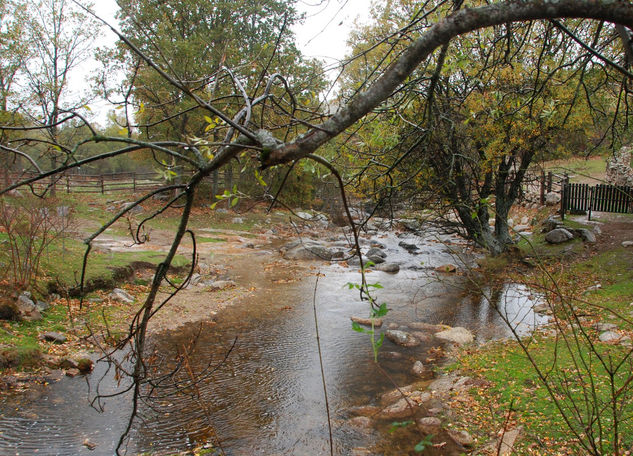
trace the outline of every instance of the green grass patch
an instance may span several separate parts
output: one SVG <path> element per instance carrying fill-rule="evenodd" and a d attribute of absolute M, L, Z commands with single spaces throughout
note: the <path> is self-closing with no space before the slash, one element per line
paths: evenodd
<path fill-rule="evenodd" d="M 571 181 L 584 181 L 597 179 L 599 180 L 604 178 L 607 158 L 602 156 L 586 158 L 572 158 L 564 160 L 558 160 L 544 164 L 546 171 L 551 171 L 558 174 L 566 173 L 572 176 Z"/>
<path fill-rule="evenodd" d="M 226 239 L 222 238 L 210 237 L 200 236 L 196 236 L 196 242 L 201 243 L 219 243 L 226 242 Z"/>
<path fill-rule="evenodd" d="M 67 286 L 74 286 L 78 284 L 81 276 L 82 264 L 85 251 L 85 245 L 82 241 L 66 239 L 64 243 L 57 242 L 45 253 L 42 264 L 42 268 L 52 280 L 58 281 Z M 95 249 L 89 254 L 86 275 L 86 280 L 101 278 L 108 280 L 112 279 L 117 271 L 128 266 L 133 263 L 141 262 L 156 265 L 163 261 L 166 255 L 164 252 L 148 251 L 110 252 Z M 183 255 L 176 255 L 172 263 L 175 268 L 183 267 L 190 263 L 190 258 Z"/>

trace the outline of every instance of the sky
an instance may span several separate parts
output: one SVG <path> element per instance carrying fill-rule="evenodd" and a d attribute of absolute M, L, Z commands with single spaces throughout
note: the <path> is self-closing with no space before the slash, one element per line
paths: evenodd
<path fill-rule="evenodd" d="M 368 21 L 370 0 L 296 0 L 297 10 L 306 16 L 304 23 L 293 27 L 299 49 L 308 57 L 320 58 L 328 64 L 332 64 L 344 57 L 347 52 L 346 42 L 350 31 L 354 27 L 355 20 L 361 23 Z M 115 14 L 118 8 L 115 0 L 97 0 L 94 5 L 93 10 L 97 15 L 116 27 Z M 95 101 L 90 105 L 98 123 L 105 124 L 107 112 L 111 109 L 104 101 Z M 94 62 L 88 61 L 78 73 L 79 80 L 74 83 L 84 85 L 84 80 L 95 66 Z M 95 44 L 101 46 L 112 44 L 116 41 L 116 36 L 107 29 Z"/>

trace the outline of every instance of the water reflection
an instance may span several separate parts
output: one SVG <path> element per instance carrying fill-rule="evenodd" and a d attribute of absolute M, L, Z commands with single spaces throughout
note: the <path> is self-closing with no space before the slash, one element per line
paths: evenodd
<path fill-rule="evenodd" d="M 237 337 L 232 353 L 221 366 L 193 388 L 180 389 L 189 379 L 186 369 L 176 383 L 157 390 L 140 407 L 140 419 L 134 427 L 127 449 L 132 454 L 147 451 L 168 454 L 218 439 L 228 455 L 268 455 L 325 454 L 329 452 L 327 421 L 313 313 L 313 301 L 316 305 L 325 373 L 334 426 L 335 454 L 349 454 L 351 448 L 370 445 L 377 436 L 373 433 L 358 432 L 345 425 L 348 407 L 368 404 L 393 385 L 375 367 L 368 336 L 351 331 L 349 317 L 368 315 L 367 303 L 359 302 L 357 293 L 346 290 L 345 283 L 359 281 L 358 271 L 338 266 L 324 266 L 314 300 L 315 270 L 301 281 L 272 286 L 276 271 L 264 272 L 260 262 L 246 259 L 235 268 L 241 272 L 240 282 L 244 287 L 256 286 L 257 294 L 226 310 L 213 322 L 198 324 L 159 335 L 152 342 L 163 372 L 168 371 L 195 338 L 196 344 L 187 361 L 191 372 L 198 373 L 222 361 Z M 438 274 L 431 268 L 403 269 L 396 275 L 376 271 L 369 274 L 369 282 L 380 282 L 384 288 L 376 291 L 379 302 L 386 302 L 391 309 L 386 322 L 404 327 L 416 321 L 468 327 L 481 340 L 511 335 L 498 310 L 523 333 L 544 320 L 530 310 L 537 297 L 522 285 L 509 284 L 477 290 L 461 275 Z M 130 411 L 130 397 L 124 396 L 105 401 L 105 413 L 100 414 L 87 406 L 88 388 L 81 378 L 63 380 L 41 391 L 37 398 L 11 397 L 1 407 L 0 425 L 2 454 L 78 454 L 111 455 Z M 426 359 L 432 341 L 413 348 L 403 348 L 386 341 L 383 350 L 401 352 L 401 359 L 384 361 L 383 366 L 399 386 L 414 382 L 411 367 L 416 359 Z M 455 259 L 444 247 L 435 247 L 435 242 L 418 240 L 436 265 Z M 396 259 L 398 254 L 411 265 L 420 263 L 417 258 L 398 253 L 392 242 L 387 247 Z M 105 372 L 99 363 L 90 380 L 95 383 Z M 102 387 L 113 388 L 117 385 L 111 375 L 106 375 Z M 97 445 L 93 452 L 81 445 L 86 438 Z"/>

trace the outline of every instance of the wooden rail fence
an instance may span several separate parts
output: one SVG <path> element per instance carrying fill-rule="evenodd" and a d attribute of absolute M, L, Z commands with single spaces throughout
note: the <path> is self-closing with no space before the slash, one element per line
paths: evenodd
<path fill-rule="evenodd" d="M 34 189 L 41 191 L 54 186 L 57 192 L 61 191 L 67 193 L 99 193 L 103 194 L 112 192 L 123 191 L 146 191 L 156 189 L 167 183 L 161 174 L 155 173 L 129 173 L 107 173 L 96 175 L 70 174 L 54 176 L 42 179 L 31 184 Z M 20 174 L 10 174 L 11 182 L 15 182 L 33 177 L 37 177 L 35 173 L 24 173 Z"/>

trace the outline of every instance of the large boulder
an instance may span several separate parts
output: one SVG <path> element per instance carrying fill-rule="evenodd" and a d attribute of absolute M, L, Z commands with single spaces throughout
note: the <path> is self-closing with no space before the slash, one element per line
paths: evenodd
<path fill-rule="evenodd" d="M 570 240 L 575 236 L 567 230 L 563 228 L 556 228 L 546 234 L 545 239 L 548 243 L 553 244 L 560 244 L 566 242 Z"/>
<path fill-rule="evenodd" d="M 282 249 L 281 253 L 284 258 L 290 260 L 315 260 L 320 259 L 329 261 L 333 259 L 335 252 L 321 244 L 314 241 L 309 241 L 292 247 L 288 249 Z"/>

